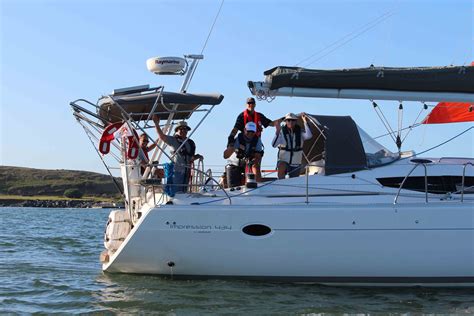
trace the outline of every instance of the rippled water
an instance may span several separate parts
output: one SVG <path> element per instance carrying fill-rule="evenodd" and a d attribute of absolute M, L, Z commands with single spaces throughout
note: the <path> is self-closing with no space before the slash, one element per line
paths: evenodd
<path fill-rule="evenodd" d="M 0 312 L 87 313 L 95 312 L 128 313 L 195 314 L 209 313 L 216 314 L 278 314 L 359 313 L 415 313 L 474 314 L 474 289 L 433 289 L 411 288 L 372 289 L 364 288 L 341 288 L 310 285 L 218 280 L 196 281 L 173 280 L 156 276 L 114 275 L 101 273 L 98 257 L 102 249 L 102 234 L 109 210 L 68 209 L 0 208 Z"/>

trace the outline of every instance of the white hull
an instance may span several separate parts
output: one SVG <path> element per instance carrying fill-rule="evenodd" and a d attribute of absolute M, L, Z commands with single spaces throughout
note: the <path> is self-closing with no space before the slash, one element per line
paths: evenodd
<path fill-rule="evenodd" d="M 445 203 L 413 204 L 338 205 L 334 206 L 313 204 L 285 206 L 191 206 L 168 205 L 154 208 L 143 216 L 118 250 L 103 267 L 104 271 L 111 272 L 155 274 L 191 277 L 226 277 L 309 282 L 343 285 L 391 285 L 474 286 L 474 226 L 473 207 L 471 203 Z M 271 233 L 261 237 L 249 236 L 241 230 L 249 224 L 263 224 L 271 228 Z"/>
<path fill-rule="evenodd" d="M 235 186 L 242 183 L 240 171 L 228 173 L 227 190 L 205 168 L 201 158 L 193 168 L 188 194 L 173 194 L 176 188 L 170 178 L 168 161 L 174 160 L 168 151 L 163 149 L 163 132 L 155 122 L 159 139 L 145 171 L 141 172 L 144 161 L 135 159 L 136 148 L 130 136 L 137 132 L 144 132 L 153 113 L 166 120 L 164 133 L 173 134 L 173 121 L 189 118 L 195 111 L 206 112 L 187 137 L 192 138 L 194 132 L 217 104 L 221 103 L 223 96 L 185 93 L 201 55 L 186 55 L 191 64 L 179 93 L 165 92 L 162 86 L 154 88 L 143 86 L 120 89 L 100 99 L 92 112 L 79 104 L 95 105 L 82 99 L 71 102 L 75 116 L 96 148 L 104 155 L 112 148 L 111 156 L 120 164 L 126 212 L 111 212 L 107 224 L 101 261 L 105 272 L 171 275 L 188 278 L 210 277 L 309 282 L 339 285 L 474 286 L 474 158 L 419 158 L 412 152 L 393 153 L 364 132 L 350 117 L 303 114 L 313 135 L 303 146 L 302 151 L 307 164 L 299 177 L 264 182 L 258 184 L 247 182 L 249 188 Z M 338 80 L 327 89 L 321 89 L 310 80 L 321 77 L 310 75 L 301 87 L 300 70 L 291 75 L 289 86 L 282 85 L 277 91 L 269 91 L 268 82 L 248 85 L 257 98 L 270 100 L 277 95 L 381 100 L 459 101 L 473 100 L 473 94 L 464 79 L 471 69 L 457 67 L 463 77 L 447 76 L 441 87 L 449 87 L 462 78 L 465 89 L 453 93 L 451 88 L 417 92 L 406 83 L 406 73 L 412 74 L 418 83 L 422 69 L 398 69 L 399 84 L 392 86 L 373 84 L 371 79 L 363 86 L 356 82 L 352 90 Z M 401 109 L 400 105 L 398 137 L 391 135 L 399 150 L 401 146 Z M 359 90 L 360 87 L 385 90 Z M 398 88 L 404 91 L 394 91 L 387 88 Z"/>

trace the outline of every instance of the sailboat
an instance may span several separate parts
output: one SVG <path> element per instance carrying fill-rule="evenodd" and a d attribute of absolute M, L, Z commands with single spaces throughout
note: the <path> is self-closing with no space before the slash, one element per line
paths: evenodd
<path fill-rule="evenodd" d="M 158 74 L 186 74 L 180 92 L 164 91 L 163 87 L 138 86 L 117 90 L 94 103 L 81 99 L 71 102 L 75 118 L 84 128 L 107 168 L 106 158 L 115 157 L 121 172 L 125 210 L 114 210 L 110 213 L 104 237 L 105 249 L 101 255 L 103 272 L 112 273 L 156 274 L 181 278 L 231 278 L 272 281 L 311 282 L 330 285 L 359 286 L 474 286 L 474 158 L 419 157 L 412 151 L 391 152 L 371 137 L 349 116 L 308 115 L 313 136 L 304 143 L 304 161 L 299 177 L 271 180 L 250 186 L 225 188 L 201 162 L 194 166 L 188 193 L 170 193 L 171 183 L 154 171 L 164 167 L 170 157 L 163 143 L 157 142 L 157 148 L 144 172 L 136 158 L 137 133 L 147 132 L 152 114 L 166 120 L 164 130 L 171 134 L 174 123 L 200 112 L 205 114 L 197 126 L 223 101 L 223 95 L 216 93 L 189 93 L 187 87 L 190 77 L 202 55 L 188 55 L 183 59 L 155 59 L 150 63 L 151 71 Z M 473 121 L 474 85 L 474 66 L 414 68 L 377 68 L 322 70 L 288 67 L 276 67 L 266 71 L 264 81 L 248 81 L 248 87 L 256 98 L 270 100 L 276 97 L 342 98 L 371 100 L 375 107 L 378 100 L 438 102 L 450 113 L 460 108 L 448 105 L 455 101 L 463 105 L 462 114 L 445 119 L 452 123 L 461 120 Z M 437 108 L 424 123 L 438 122 Z"/>

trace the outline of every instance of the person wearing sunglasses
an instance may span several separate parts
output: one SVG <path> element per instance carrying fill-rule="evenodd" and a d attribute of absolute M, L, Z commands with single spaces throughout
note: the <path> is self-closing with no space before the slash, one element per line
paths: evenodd
<path fill-rule="evenodd" d="M 284 119 L 285 124 L 282 126 L 278 125 L 276 128 L 276 133 L 272 142 L 273 147 L 278 147 L 278 159 L 277 163 L 278 177 L 280 179 L 284 179 L 287 173 L 290 178 L 299 177 L 303 154 L 303 145 L 304 141 L 309 139 L 312 137 L 312 133 L 307 123 L 307 114 L 302 112 L 301 117 L 304 123 L 304 132 L 297 123 L 299 117 L 292 113 L 288 113 Z"/>
<path fill-rule="evenodd" d="M 264 128 L 271 126 L 275 126 L 280 124 L 280 120 L 275 120 L 273 121 L 267 118 L 264 114 L 260 113 L 255 110 L 256 105 L 256 101 L 253 97 L 249 97 L 246 101 L 246 109 L 238 115 L 237 119 L 231 132 L 228 137 L 227 148 L 233 145 L 235 141 L 235 137 L 238 132 L 245 133 L 245 128 L 247 123 L 252 122 L 255 124 L 256 128 L 255 134 L 259 139 Z M 257 182 L 261 182 L 261 173 L 260 171 L 261 157 L 263 157 L 264 151 L 263 150 L 263 145 L 260 154 L 260 158 L 255 160 L 254 165 L 257 172 L 255 173 Z"/>
<path fill-rule="evenodd" d="M 191 164 L 195 159 L 203 159 L 203 155 L 196 154 L 196 146 L 194 141 L 186 136 L 191 129 L 185 121 L 178 122 L 174 130 L 175 134 L 172 136 L 164 134 L 159 124 L 160 122 L 158 115 L 154 115 L 153 119 L 159 138 L 171 148 L 170 152 L 173 156 L 172 159 L 174 164 L 173 183 L 176 187 L 176 192 L 187 192 L 187 186 L 190 180 Z"/>

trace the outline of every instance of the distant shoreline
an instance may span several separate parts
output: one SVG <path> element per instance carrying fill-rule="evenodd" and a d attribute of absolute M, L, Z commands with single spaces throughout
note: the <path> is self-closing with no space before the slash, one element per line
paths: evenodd
<path fill-rule="evenodd" d="M 91 208 L 98 202 L 92 201 L 88 201 L 66 200 L 45 200 L 11 199 L 0 199 L 0 207 L 7 207 L 11 206 L 18 207 L 28 207 L 49 208 Z"/>
<path fill-rule="evenodd" d="M 6 207 L 10 206 L 23 207 L 64 208 L 89 208 L 116 207 L 115 204 L 121 200 L 121 196 L 110 176 L 86 171 L 68 170 L 51 170 L 9 166 L 0 166 L 0 207 Z M 116 183 L 121 183 L 121 178 L 116 178 Z"/>
<path fill-rule="evenodd" d="M 24 207 L 47 208 L 114 208 L 121 207 L 108 201 L 99 201 L 96 199 L 68 199 L 60 198 L 62 199 L 34 198 L 22 197 L 18 198 L 5 196 L 0 196 L 0 207 Z"/>

